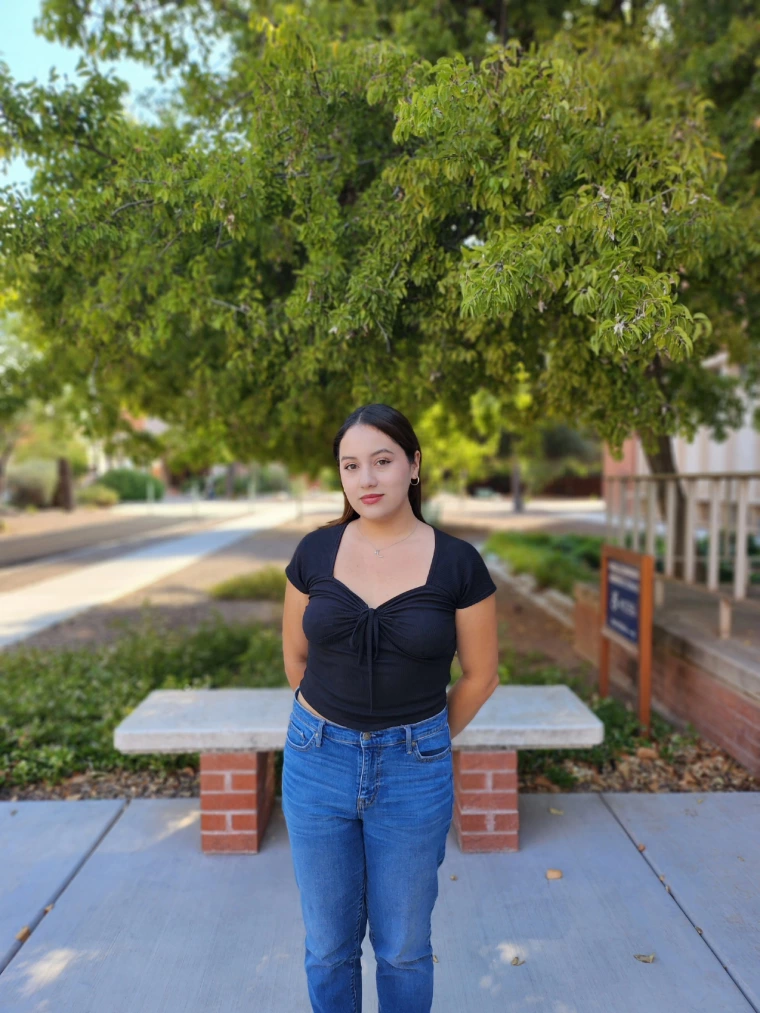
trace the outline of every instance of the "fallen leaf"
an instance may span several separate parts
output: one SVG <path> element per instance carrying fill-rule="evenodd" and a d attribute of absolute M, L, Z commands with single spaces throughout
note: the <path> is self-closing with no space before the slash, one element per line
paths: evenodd
<path fill-rule="evenodd" d="M 453 874 L 450 877 L 451 880 L 457 880 L 457 875 Z"/>
<path fill-rule="evenodd" d="M 535 784 L 545 787 L 554 789 L 558 787 L 547 777 L 541 774 L 540 774 L 535 776 L 534 781 Z"/>
<path fill-rule="evenodd" d="M 16 939 L 23 942 L 30 937 L 31 933 L 29 928 L 26 924 L 16 935 Z"/>
<path fill-rule="evenodd" d="M 655 954 L 653 953 L 648 955 L 642 954 L 634 954 L 635 958 L 643 962 L 652 963 L 655 958 Z"/>
<path fill-rule="evenodd" d="M 46 914 L 50 912 L 54 907 L 54 903 L 51 903 L 44 908 L 44 913 Z"/>
<path fill-rule="evenodd" d="M 550 806 L 548 811 L 552 814 L 557 815 L 561 815 L 563 814 L 563 810 L 551 807 Z"/>
<path fill-rule="evenodd" d="M 646 849 L 646 845 L 642 843 L 638 845 L 638 849 L 641 853 L 642 852 Z"/>
<path fill-rule="evenodd" d="M 637 748 L 636 753 L 637 757 L 642 760 L 653 760 L 658 758 L 658 753 L 656 749 L 642 746 Z"/>
<path fill-rule="evenodd" d="M 697 932 L 701 935 L 703 934 L 703 931 L 699 926 L 695 927 Z"/>
<path fill-rule="evenodd" d="M 432 958 L 435 963 L 438 963 L 438 959 L 436 955 L 434 954 L 433 953 Z"/>
<path fill-rule="evenodd" d="M 548 869 L 546 873 L 546 879 L 561 879 L 563 875 L 561 870 L 555 869 Z"/>
<path fill-rule="evenodd" d="M 516 956 L 512 958 L 511 963 L 514 966 L 519 966 L 525 963 L 525 961 L 521 959 L 517 956 Z"/>

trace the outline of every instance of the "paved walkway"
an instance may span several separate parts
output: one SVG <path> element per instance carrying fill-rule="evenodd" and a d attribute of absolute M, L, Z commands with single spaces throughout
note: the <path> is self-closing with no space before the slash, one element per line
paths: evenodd
<path fill-rule="evenodd" d="M 0 593 L 0 648 L 8 646 L 76 614 L 125 596 L 187 566 L 208 555 L 217 553 L 257 531 L 276 527 L 292 517 L 296 508 L 292 501 L 265 506 L 246 515 L 221 522 L 213 528 L 183 537 L 163 540 L 134 551 L 90 565 L 77 566 L 58 576 L 29 585 L 19 590 Z"/>
<path fill-rule="evenodd" d="M 433 1013 L 760 1013 L 760 868 L 756 860 L 760 839 L 760 796 L 756 793 L 589 793 L 521 794 L 519 853 L 461 854 L 451 830 L 439 876 L 439 895 L 432 919 L 435 985 Z M 278 801 L 258 856 L 205 855 L 200 851 L 199 799 L 117 800 L 0 803 L 0 1009 L 20 1013 L 303 1013 L 310 1008 L 303 966 L 304 930 L 286 827 Z M 364 1013 L 376 1013 L 375 959 L 368 933 L 363 940 L 361 975 Z M 547 869 L 561 869 L 562 879 L 547 880 Z"/>

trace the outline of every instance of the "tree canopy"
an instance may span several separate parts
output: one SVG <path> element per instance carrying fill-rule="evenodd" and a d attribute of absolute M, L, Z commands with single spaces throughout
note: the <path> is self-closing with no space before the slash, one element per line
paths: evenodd
<path fill-rule="evenodd" d="M 362 401 L 387 401 L 414 417 L 435 403 L 474 437 L 471 401 L 481 391 L 497 398 L 501 425 L 526 429 L 547 418 L 590 427 L 615 448 L 634 430 L 655 450 L 663 437 L 710 424 L 719 434 L 739 422 L 742 408 L 733 380 L 702 369 L 700 360 L 726 346 L 744 368 L 741 383 L 754 386 L 758 356 L 758 124 L 746 126 L 760 37 L 758 16 L 740 8 L 705 42 L 684 33 L 657 38 L 647 5 L 603 5 L 590 15 L 583 4 L 508 4 L 505 25 L 500 5 L 434 2 L 239 4 L 222 0 L 179 0 L 148 8 L 121 0 L 46 0 L 40 24 L 48 34 L 83 49 L 78 82 L 21 85 L 0 73 L 0 146 L 7 155 L 24 152 L 37 169 L 30 194 L 8 187 L 0 200 L 3 282 L 53 360 L 60 354 L 115 402 L 199 432 L 212 428 L 238 458 L 275 453 L 298 467 L 322 464 L 331 432 Z M 144 60 L 181 83 L 155 125 L 135 122 L 122 112 L 123 84 L 98 70 L 97 60 L 123 54 Z M 518 384 L 529 391 L 528 406 L 514 407 Z M 735 84 L 720 94 L 714 66 Z M 212 54 L 223 43 L 227 54 L 220 70 Z"/>

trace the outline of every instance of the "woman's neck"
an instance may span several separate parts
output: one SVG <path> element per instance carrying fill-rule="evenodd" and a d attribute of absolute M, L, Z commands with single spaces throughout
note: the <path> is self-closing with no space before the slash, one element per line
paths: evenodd
<path fill-rule="evenodd" d="M 367 538 L 370 542 L 374 541 L 378 545 L 400 539 L 411 534 L 414 530 L 418 520 L 410 506 L 408 510 L 399 511 L 398 515 L 392 515 L 382 519 L 372 519 L 362 516 L 356 518 L 356 522 L 359 526 L 359 532 Z"/>

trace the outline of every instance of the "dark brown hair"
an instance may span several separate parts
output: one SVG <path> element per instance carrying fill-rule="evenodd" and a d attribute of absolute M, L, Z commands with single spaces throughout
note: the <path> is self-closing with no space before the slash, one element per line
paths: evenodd
<path fill-rule="evenodd" d="M 333 455 L 339 468 L 340 444 L 347 431 L 354 425 L 361 424 L 373 426 L 391 438 L 404 450 L 410 464 L 413 463 L 415 451 L 420 450 L 420 460 L 419 483 L 409 485 L 408 496 L 414 515 L 424 523 L 421 507 L 422 498 L 421 494 L 422 482 L 421 470 L 422 462 L 422 454 L 418 439 L 409 421 L 400 411 L 382 403 L 372 403 L 360 407 L 350 414 L 338 431 L 333 441 Z M 319 527 L 337 526 L 352 520 L 360 516 L 350 503 L 344 492 L 344 506 L 342 515 L 339 519 L 327 522 Z"/>

